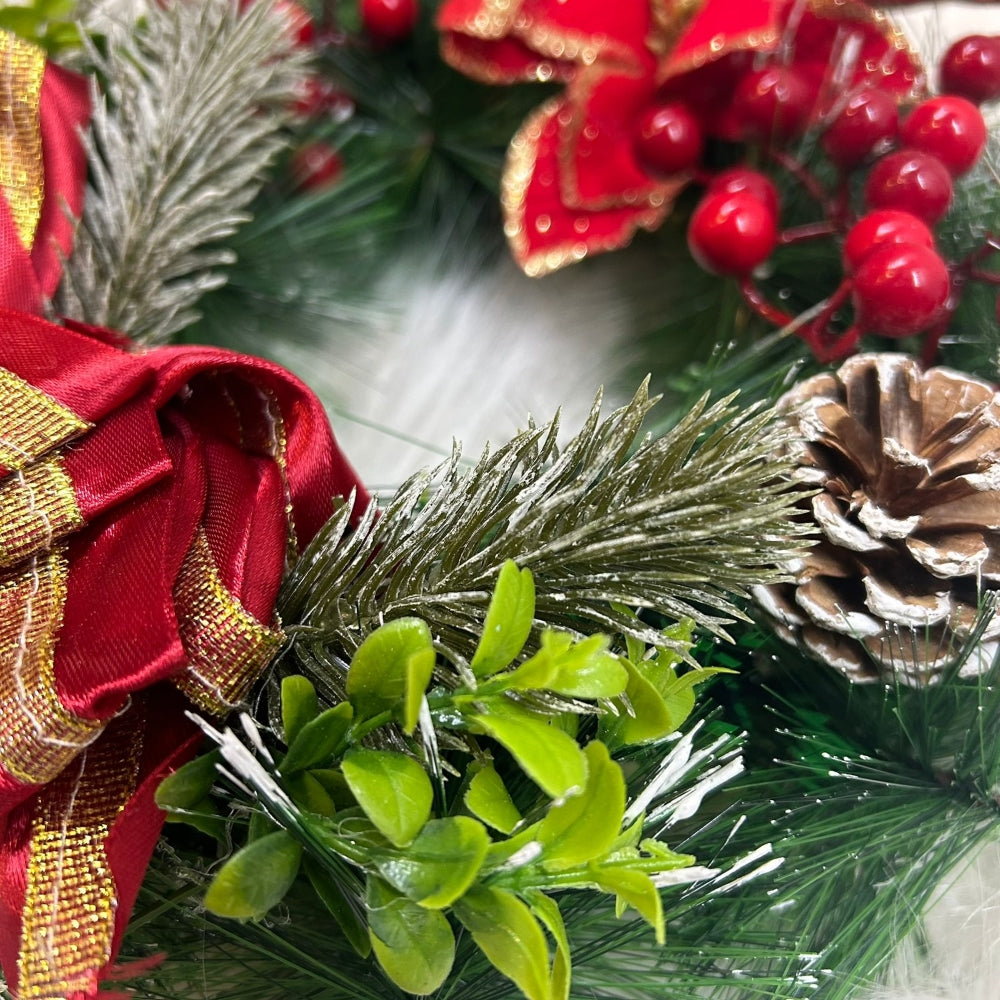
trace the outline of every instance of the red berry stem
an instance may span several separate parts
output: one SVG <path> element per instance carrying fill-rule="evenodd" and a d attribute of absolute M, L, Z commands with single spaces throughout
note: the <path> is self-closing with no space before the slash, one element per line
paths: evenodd
<path fill-rule="evenodd" d="M 821 311 L 799 334 L 812 348 L 821 361 L 834 360 L 849 353 L 860 336 L 860 329 L 843 354 L 834 353 L 829 357 L 822 357 L 821 352 L 842 350 L 844 339 L 855 330 L 855 325 L 838 338 L 830 340 L 829 331 L 829 324 L 834 314 L 850 296 L 853 290 L 853 281 L 846 277 L 829 298 Z"/>
<path fill-rule="evenodd" d="M 985 240 L 983 246 L 972 252 L 960 263 L 956 269 L 959 279 L 977 280 L 985 283 L 1000 285 L 1000 272 L 992 271 L 985 271 L 976 266 L 980 262 L 1000 251 L 1000 239 L 989 234 Z"/>
<path fill-rule="evenodd" d="M 854 324 L 838 338 L 828 343 L 824 344 L 818 340 L 809 342 L 818 361 L 825 364 L 834 362 L 843 359 L 852 353 L 856 347 L 864 332 L 863 328 L 859 324 Z"/>
<path fill-rule="evenodd" d="M 791 245 L 805 241 L 831 236 L 839 232 L 839 228 L 831 221 L 818 221 L 817 222 L 805 224 L 783 230 L 779 235 L 778 240 L 779 245 Z"/>
<path fill-rule="evenodd" d="M 794 157 L 778 149 L 769 148 L 766 152 L 770 159 L 793 176 L 802 186 L 823 208 L 825 216 L 829 217 L 833 215 L 831 200 L 829 193 L 816 177 L 799 161 Z"/>
<path fill-rule="evenodd" d="M 751 278 L 747 277 L 739 282 L 739 289 L 744 300 L 754 313 L 777 328 L 782 328 L 794 321 L 794 317 L 769 303 L 754 283 Z"/>

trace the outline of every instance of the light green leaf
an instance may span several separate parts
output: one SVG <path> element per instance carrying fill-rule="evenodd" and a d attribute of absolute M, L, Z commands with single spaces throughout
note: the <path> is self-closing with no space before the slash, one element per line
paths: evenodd
<path fill-rule="evenodd" d="M 318 815 L 330 817 L 337 811 L 336 804 L 322 783 L 315 777 L 312 771 L 296 773 L 286 780 L 286 787 L 296 805 L 301 809 Z"/>
<path fill-rule="evenodd" d="M 543 929 L 526 904 L 508 891 L 482 886 L 475 886 L 453 904 L 455 915 L 466 928 L 489 961 L 517 985 L 529 1000 L 553 1000 L 549 971 L 548 949 Z"/>
<path fill-rule="evenodd" d="M 549 684 L 549 689 L 566 696 L 592 699 L 611 698 L 620 695 L 626 688 L 628 674 L 617 656 L 607 651 L 608 638 L 600 633 L 573 644 L 556 658 L 557 673 Z M 546 634 L 542 635 L 542 649 L 545 650 Z"/>
<path fill-rule="evenodd" d="M 469 715 L 466 720 L 479 727 L 508 750 L 528 776 L 552 799 L 580 793 L 585 784 L 587 771 L 586 757 L 574 739 L 548 722 L 505 700 L 498 700 L 488 702 L 488 714 Z"/>
<path fill-rule="evenodd" d="M 550 690 L 570 697 L 589 698 L 610 698 L 621 694 L 625 688 L 628 675 L 616 656 L 607 651 L 608 639 L 602 635 L 595 635 L 577 642 L 569 634 L 546 629 L 541 635 L 541 646 L 538 652 L 514 670 L 496 675 L 490 685 L 502 690 Z"/>
<path fill-rule="evenodd" d="M 165 820 L 169 823 L 184 823 L 205 834 L 221 842 L 226 842 L 226 822 L 219 813 L 216 804 L 211 797 L 207 797 L 178 813 L 168 813 Z"/>
<path fill-rule="evenodd" d="M 678 676 L 672 667 L 665 671 L 659 685 L 664 702 L 675 721 L 676 728 L 680 727 L 694 709 L 695 703 L 694 688 L 715 675 L 722 673 L 733 673 L 737 672 L 724 668 L 711 667 L 707 668 L 691 669 Z"/>
<path fill-rule="evenodd" d="M 637 848 L 645 826 L 645 813 L 641 813 L 637 818 L 628 828 L 620 833 L 613 843 L 609 852 L 609 859 L 617 852 L 628 852 L 631 857 Z"/>
<path fill-rule="evenodd" d="M 350 703 L 343 702 L 323 712 L 310 721 L 303 724 L 279 767 L 280 773 L 286 777 L 299 771 L 328 764 L 349 730 L 354 711 Z"/>
<path fill-rule="evenodd" d="M 553 1000 L 568 1000 L 571 977 L 571 953 L 563 919 L 557 903 L 538 889 L 530 889 L 522 893 L 531 910 L 549 932 L 556 943 L 556 952 L 552 967 L 551 982 Z"/>
<path fill-rule="evenodd" d="M 514 561 L 508 560 L 501 569 L 495 590 L 488 609 L 481 638 L 469 666 L 477 677 L 489 676 L 510 664 L 521 651 L 530 633 L 533 622 L 535 598 L 534 582 L 530 569 L 519 570 Z"/>
<path fill-rule="evenodd" d="M 303 859 L 303 868 L 315 892 L 338 924 L 350 944 L 361 957 L 367 958 L 371 951 L 371 944 L 366 926 L 351 901 L 347 892 L 326 868 L 315 859 L 307 855 Z"/>
<path fill-rule="evenodd" d="M 319 782 L 338 810 L 348 808 L 357 804 L 351 792 L 341 771 L 331 768 L 313 768 L 308 772 L 312 778 Z"/>
<path fill-rule="evenodd" d="M 629 675 L 624 699 L 616 703 L 618 715 L 607 712 L 601 717 L 598 730 L 600 739 L 613 750 L 632 744 L 640 744 L 661 738 L 675 731 L 675 717 L 668 708 L 656 687 L 645 678 L 634 663 L 622 661 Z"/>
<path fill-rule="evenodd" d="M 584 750 L 588 762 L 587 783 L 582 793 L 552 807 L 539 825 L 537 838 L 544 846 L 543 862 L 547 869 L 557 871 L 602 858 L 610 851 L 621 830 L 626 798 L 625 782 L 620 766 L 611 759 L 605 744 L 593 740 Z"/>
<path fill-rule="evenodd" d="M 346 685 L 348 696 L 360 721 L 368 719 L 387 711 L 396 711 L 403 703 L 407 693 L 408 665 L 412 656 L 433 648 L 431 632 L 425 621 L 414 617 L 404 617 L 384 624 L 369 635 L 356 651 L 348 672 Z"/>
<path fill-rule="evenodd" d="M 591 865 L 588 869 L 598 887 L 616 896 L 621 908 L 631 905 L 654 928 L 657 944 L 663 944 L 665 939 L 665 930 L 662 903 L 658 890 L 648 875 L 643 872 L 622 867 Z"/>
<path fill-rule="evenodd" d="M 403 709 L 402 728 L 407 735 L 412 734 L 418 723 L 420 706 L 434 670 L 436 655 L 433 647 L 426 647 L 415 652 L 408 657 L 406 664 L 405 691 Z"/>
<path fill-rule="evenodd" d="M 364 812 L 379 831 L 396 846 L 401 847 L 410 844 L 429 818 L 433 799 L 433 789 L 430 779 L 419 762 L 401 753 L 358 748 L 348 751 L 342 763 L 342 770 L 348 785 Z"/>
<path fill-rule="evenodd" d="M 470 811 L 483 822 L 505 834 L 510 834 L 520 821 L 522 817 L 514 804 L 499 774 L 491 763 L 477 765 L 473 773 L 464 797 L 465 804 Z"/>
<path fill-rule="evenodd" d="M 409 898 L 427 908 L 440 909 L 449 905 L 466 891 L 479 872 L 486 855 L 490 839 L 483 825 L 470 817 L 458 816 L 428 821 L 411 844 L 397 856 L 375 861 L 380 873 L 386 881 Z"/>
<path fill-rule="evenodd" d="M 426 909 L 400 895 L 379 879 L 369 876 L 367 896 L 370 937 L 376 957 L 389 978 L 402 990 L 417 995 L 425 995 L 433 992 L 443 984 L 454 962 L 455 947 L 454 936 L 447 918 L 439 911 Z"/>
<path fill-rule="evenodd" d="M 160 782 L 155 793 L 155 802 L 158 807 L 167 811 L 192 810 L 201 805 L 212 789 L 218 772 L 216 766 L 221 757 L 217 750 L 195 758 L 183 765 Z"/>
<path fill-rule="evenodd" d="M 304 725 L 316 718 L 319 713 L 318 700 L 314 685 L 305 677 L 300 675 L 291 675 L 283 678 L 281 685 L 281 712 L 285 743 L 289 746 L 293 744 Z"/>
<path fill-rule="evenodd" d="M 233 855 L 221 868 L 208 888 L 204 901 L 206 908 L 216 915 L 238 919 L 252 919 L 261 917 L 281 900 L 293 883 L 299 871 L 302 847 L 287 831 L 280 830 L 250 843 Z"/>

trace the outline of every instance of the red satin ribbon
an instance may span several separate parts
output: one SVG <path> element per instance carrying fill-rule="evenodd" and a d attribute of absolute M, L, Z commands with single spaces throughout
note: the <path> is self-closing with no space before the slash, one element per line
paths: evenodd
<path fill-rule="evenodd" d="M 86 162 L 79 133 L 89 122 L 90 110 L 87 84 L 84 78 L 49 63 L 44 69 L 39 104 L 39 126 L 41 135 L 44 188 L 41 215 L 30 247 L 21 242 L 7 203 L 0 196 L 0 307 L 39 313 L 44 301 L 52 297 L 60 280 L 63 260 L 71 250 L 75 220 L 82 212 Z"/>
<path fill-rule="evenodd" d="M 19 49 L 7 84 L 38 94 L 38 132 L 19 124 L 23 161 L 37 170 L 37 136 L 41 137 L 42 201 L 30 240 L 0 191 L 0 633 L 0 933 L 0 966 L 15 997 L 92 998 L 111 967 L 164 818 L 152 798 L 161 777 L 192 753 L 199 737 L 184 713 L 192 703 L 220 712 L 254 680 L 281 641 L 273 609 L 287 561 L 316 533 L 341 499 L 355 491 L 355 514 L 370 502 L 354 471 L 337 449 L 321 405 L 302 383 L 272 363 L 213 348 L 173 347 L 139 353 L 119 334 L 78 325 L 57 326 L 36 317 L 58 285 L 83 199 L 85 163 L 79 132 L 89 115 L 85 81 Z M 38 187 L 11 188 L 28 207 L 37 206 Z"/>
<path fill-rule="evenodd" d="M 84 753 L 94 756 L 120 744 L 122 761 L 133 752 L 137 726 L 144 733 L 135 775 L 135 794 L 114 821 L 105 847 L 117 888 L 115 943 L 120 937 L 163 818 L 151 803 L 154 785 L 189 744 L 193 729 L 183 716 L 184 700 L 162 685 L 186 673 L 191 659 L 177 582 L 199 536 L 205 539 L 224 591 L 254 620 L 269 627 L 292 536 L 301 547 L 333 512 L 335 499 L 356 490 L 358 512 L 369 501 L 355 474 L 337 449 L 320 404 L 298 380 L 271 363 L 213 348 L 173 347 L 133 355 L 87 328 L 65 329 L 24 314 L 0 310 L 0 365 L 94 426 L 68 445 L 55 448 L 69 477 L 83 525 L 64 539 L 69 564 L 63 620 L 55 648 L 53 670 L 59 704 L 79 718 L 116 721 L 65 767 L 78 767 Z M 32 823 L 48 790 L 0 770 L 0 961 L 12 987 L 16 985 Z M 36 558 L 61 540 L 41 535 Z"/>

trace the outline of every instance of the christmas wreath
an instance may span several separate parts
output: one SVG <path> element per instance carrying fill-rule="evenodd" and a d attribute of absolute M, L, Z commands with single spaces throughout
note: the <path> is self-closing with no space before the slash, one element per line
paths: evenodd
<path fill-rule="evenodd" d="M 87 1000 L 93 996 L 370 998 L 771 997 L 858 1000 L 889 984 L 948 875 L 997 839 L 1000 778 L 1000 312 L 1000 198 L 991 103 L 1000 98 L 1000 36 L 965 33 L 932 66 L 881 5 L 854 0 L 302 0 L 38 0 L 0 9 L 0 963 L 7 1000 Z M 329 425 L 358 422 L 335 384 L 367 349 L 388 372 L 377 328 L 399 323 L 383 272 L 397 260 L 420 288 L 436 267 L 469 276 L 511 255 L 515 293 L 559 302 L 558 269 L 615 281 L 640 298 L 624 362 L 572 432 L 535 420 L 468 460 L 458 447 L 388 487 L 362 483 Z M 560 390 L 561 362 L 536 343 L 528 358 Z M 393 403 L 435 408 L 394 369 Z"/>

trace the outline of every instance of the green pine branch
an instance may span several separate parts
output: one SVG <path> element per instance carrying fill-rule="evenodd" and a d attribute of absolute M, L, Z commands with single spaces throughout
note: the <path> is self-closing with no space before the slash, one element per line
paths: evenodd
<path fill-rule="evenodd" d="M 247 209 L 284 140 L 280 130 L 287 121 L 295 84 L 303 73 L 303 57 L 292 50 L 285 23 L 270 3 L 252 3 L 244 13 L 228 0 L 206 0 L 200 3 L 151 4 L 143 21 L 129 33 L 116 33 L 106 54 L 86 40 L 91 68 L 103 82 L 105 94 L 95 94 L 91 131 L 85 138 L 90 179 L 75 247 L 67 265 L 58 300 L 59 312 L 93 324 L 112 326 L 145 343 L 163 341 L 192 323 L 198 298 L 225 282 L 223 269 L 233 261 L 232 251 L 221 245 L 248 218 Z"/>
<path fill-rule="evenodd" d="M 978 677 L 959 676 L 979 651 L 975 635 L 956 654 L 941 683 L 926 687 L 856 685 L 788 648 L 757 649 L 771 665 L 770 690 L 746 683 L 729 685 L 738 716 L 752 727 L 750 772 L 731 787 L 746 818 L 733 838 L 727 826 L 697 830 L 676 846 L 710 859 L 712 842 L 738 849 L 773 837 L 775 852 L 787 859 L 768 882 L 753 883 L 738 894 L 713 898 L 678 930 L 685 942 L 707 948 L 746 948 L 745 974 L 753 983 L 774 975 L 791 983 L 779 997 L 848 1000 L 886 975 L 894 952 L 909 935 L 920 935 L 922 914 L 950 873 L 969 862 L 979 848 L 1000 835 L 1000 809 L 995 798 L 1000 772 L 1000 659 L 984 665 Z M 985 601 L 979 622 L 984 629 L 995 612 L 995 602 Z M 755 958 L 752 949 L 779 942 L 790 945 L 784 954 L 765 946 Z M 775 760 L 761 762 L 761 746 L 769 746 Z"/>
<path fill-rule="evenodd" d="M 673 430 L 658 438 L 640 438 L 642 423 L 653 403 L 643 385 L 629 404 L 601 420 L 598 400 L 581 432 L 562 449 L 557 443 L 558 421 L 526 430 L 467 470 L 457 453 L 434 472 L 417 475 L 404 484 L 378 517 L 372 508 L 351 534 L 347 507 L 328 524 L 303 555 L 284 586 L 278 608 L 293 640 L 285 665 L 302 670 L 336 698 L 343 692 L 328 687 L 368 633 L 382 621 L 415 613 L 427 619 L 443 647 L 468 660 L 481 628 L 490 592 L 501 566 L 510 558 L 534 574 L 537 590 L 536 621 L 580 633 L 599 630 L 627 635 L 649 644 L 663 644 L 661 635 L 619 606 L 654 609 L 675 622 L 685 617 L 723 635 L 726 622 L 743 616 L 733 598 L 754 582 L 783 575 L 779 568 L 803 549 L 806 531 L 790 516 L 795 500 L 781 448 L 786 432 L 759 406 L 739 412 L 729 398 L 709 406 L 704 398 Z"/>

